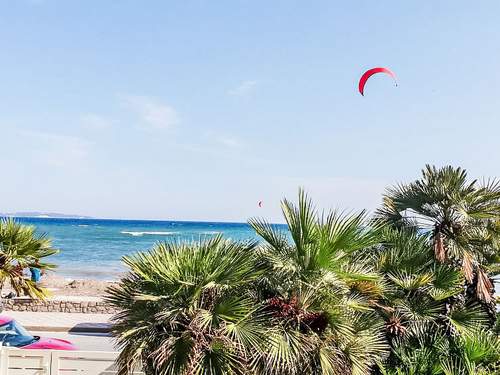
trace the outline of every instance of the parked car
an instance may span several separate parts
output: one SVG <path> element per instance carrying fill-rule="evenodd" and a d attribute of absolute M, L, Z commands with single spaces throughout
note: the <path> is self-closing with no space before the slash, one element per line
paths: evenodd
<path fill-rule="evenodd" d="M 25 328 L 12 318 L 7 316 L 2 315 L 0 318 L 0 346 L 16 347 L 24 349 L 44 349 L 67 350 L 76 350 L 76 347 L 71 342 L 61 339 L 40 337 L 29 334 Z"/>

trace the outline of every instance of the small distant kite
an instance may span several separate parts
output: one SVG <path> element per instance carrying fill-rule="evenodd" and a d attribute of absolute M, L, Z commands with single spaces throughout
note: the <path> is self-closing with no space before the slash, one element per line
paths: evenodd
<path fill-rule="evenodd" d="M 364 73 L 360 79 L 358 87 L 359 91 L 362 96 L 364 96 L 364 89 L 365 85 L 368 80 L 372 75 L 380 73 L 384 73 L 390 76 L 394 79 L 396 87 L 397 85 L 396 76 L 390 69 L 382 67 L 377 67 L 368 70 Z"/>
<path fill-rule="evenodd" d="M 259 201 L 258 204 L 259 207 L 262 207 L 263 201 Z"/>

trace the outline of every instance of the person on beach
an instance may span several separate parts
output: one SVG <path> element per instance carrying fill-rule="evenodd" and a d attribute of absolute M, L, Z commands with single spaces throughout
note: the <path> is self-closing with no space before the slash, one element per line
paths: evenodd
<path fill-rule="evenodd" d="M 36 259 L 35 261 L 35 265 L 29 268 L 31 273 L 31 281 L 32 281 L 37 284 L 41 281 L 41 277 L 43 274 L 39 263 L 39 259 Z"/>

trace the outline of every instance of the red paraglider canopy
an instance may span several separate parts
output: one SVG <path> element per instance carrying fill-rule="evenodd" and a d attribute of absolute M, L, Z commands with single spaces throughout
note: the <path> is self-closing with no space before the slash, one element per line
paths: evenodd
<path fill-rule="evenodd" d="M 368 70 L 364 73 L 360 79 L 358 87 L 361 95 L 364 96 L 364 88 L 366 83 L 371 76 L 375 74 L 382 73 L 388 74 L 390 76 L 395 80 L 397 87 L 396 76 L 390 69 L 382 67 L 377 67 Z"/>

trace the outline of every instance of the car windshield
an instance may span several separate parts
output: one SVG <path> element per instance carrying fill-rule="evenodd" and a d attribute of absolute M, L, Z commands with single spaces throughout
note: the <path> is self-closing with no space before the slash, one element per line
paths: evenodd
<path fill-rule="evenodd" d="M 0 341 L 1 345 L 5 346 L 16 347 L 21 347 L 32 343 L 37 340 L 34 336 L 30 335 L 25 329 L 14 320 L 10 322 L 2 325 L 0 325 Z"/>

